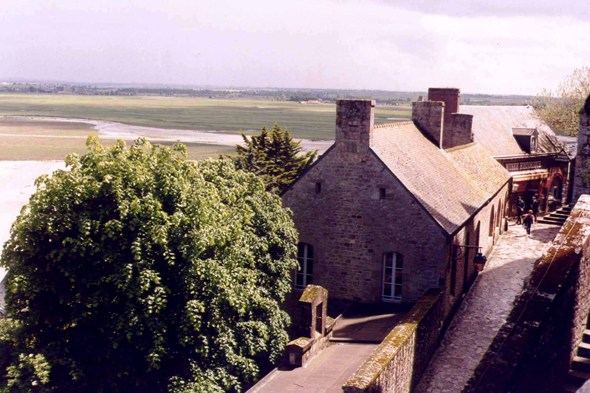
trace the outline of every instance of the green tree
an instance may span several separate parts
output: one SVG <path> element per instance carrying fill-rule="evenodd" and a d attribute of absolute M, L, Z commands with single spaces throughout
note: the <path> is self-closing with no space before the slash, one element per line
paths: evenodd
<path fill-rule="evenodd" d="M 565 133 L 573 136 L 577 135 L 579 127 L 579 112 L 583 106 L 586 99 L 590 94 L 590 67 L 583 67 L 574 70 L 573 74 L 568 76 L 558 87 L 555 91 L 545 89 L 533 100 L 532 105 L 537 115 L 555 131 Z"/>
<path fill-rule="evenodd" d="M 242 382 L 256 378 L 261 360 L 275 360 L 288 340 L 285 330 L 290 318 L 279 306 L 290 289 L 291 271 L 298 265 L 293 258 L 297 235 L 288 211 L 282 208 L 279 196 L 266 191 L 263 182 L 252 174 L 237 170 L 229 160 L 188 162 L 177 153 L 186 153 L 186 147 L 177 144 L 174 149 L 151 145 L 141 138 L 128 149 L 122 141 L 108 149 L 101 146 L 95 136 L 88 139 L 89 152 L 86 156 L 69 155 L 66 160 L 69 169 L 36 179 L 37 190 L 12 226 L 10 238 L 4 247 L 0 265 L 7 268 L 6 309 L 10 317 L 0 323 L 0 392 L 171 392 L 176 393 L 240 391 Z"/>
<path fill-rule="evenodd" d="M 245 147 L 238 145 L 236 149 L 237 156 L 232 157 L 237 168 L 250 172 L 262 177 L 269 191 L 280 193 L 298 178 L 308 168 L 313 164 L 317 155 L 317 150 L 300 155 L 302 148 L 299 141 L 294 141 L 288 129 L 283 130 L 276 123 L 271 134 L 268 133 L 266 127 L 262 127 L 261 134 L 248 137 L 242 133 Z"/>

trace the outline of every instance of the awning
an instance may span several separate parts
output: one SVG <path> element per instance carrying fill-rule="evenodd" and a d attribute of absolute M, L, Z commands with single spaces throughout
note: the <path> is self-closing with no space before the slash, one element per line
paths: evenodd
<path fill-rule="evenodd" d="M 513 172 L 511 173 L 513 177 L 513 182 L 520 182 L 539 179 L 546 179 L 549 175 L 549 171 L 546 169 L 538 169 L 534 170 L 526 171 Z"/>

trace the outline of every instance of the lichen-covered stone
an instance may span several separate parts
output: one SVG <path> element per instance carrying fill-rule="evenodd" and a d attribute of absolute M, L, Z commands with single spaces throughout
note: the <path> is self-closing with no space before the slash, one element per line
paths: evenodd
<path fill-rule="evenodd" d="M 442 321 L 444 317 L 442 297 L 442 291 L 433 289 L 428 291 L 407 314 L 370 356 L 348 380 L 343 387 L 343 391 L 347 393 L 366 392 L 409 392 L 412 386 L 418 381 L 435 349 L 438 342 Z"/>

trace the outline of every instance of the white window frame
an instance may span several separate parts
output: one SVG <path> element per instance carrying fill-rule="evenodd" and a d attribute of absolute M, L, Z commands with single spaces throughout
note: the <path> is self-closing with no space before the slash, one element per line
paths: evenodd
<path fill-rule="evenodd" d="M 388 252 L 383 254 L 382 265 L 382 280 L 381 300 L 384 302 L 389 302 L 400 303 L 402 299 L 402 284 L 403 280 L 400 283 L 396 282 L 396 271 L 401 271 L 401 275 L 403 279 L 403 264 L 400 265 L 398 262 L 398 257 L 402 255 L 394 252 Z M 385 282 L 386 272 L 386 263 L 388 254 L 392 256 L 392 261 L 391 270 L 392 268 L 391 282 L 387 283 Z M 386 284 L 390 287 L 391 291 L 391 296 L 385 296 Z"/>
<path fill-rule="evenodd" d="M 298 243 L 298 253 L 297 258 L 300 268 L 295 270 L 294 281 L 294 288 L 297 290 L 305 290 L 306 286 L 312 283 L 313 271 L 313 245 L 306 243 Z M 299 255 L 299 246 L 303 246 L 303 257 L 301 262 Z M 298 285 L 298 276 L 302 276 L 302 281 L 303 285 Z M 308 273 L 310 263 L 312 266 L 312 273 Z M 310 248 L 312 252 L 312 257 L 308 257 Z"/>

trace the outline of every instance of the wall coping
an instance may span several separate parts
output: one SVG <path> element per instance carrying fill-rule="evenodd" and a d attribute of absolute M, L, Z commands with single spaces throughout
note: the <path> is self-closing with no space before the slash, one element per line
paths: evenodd
<path fill-rule="evenodd" d="M 399 323 L 347 381 L 342 388 L 346 387 L 361 390 L 365 390 L 372 384 L 373 384 L 389 363 L 394 359 L 396 355 L 406 342 L 411 339 L 413 334 L 417 330 L 420 323 L 441 297 L 442 293 L 441 289 L 429 289 L 425 294 L 414 306 Z"/>

